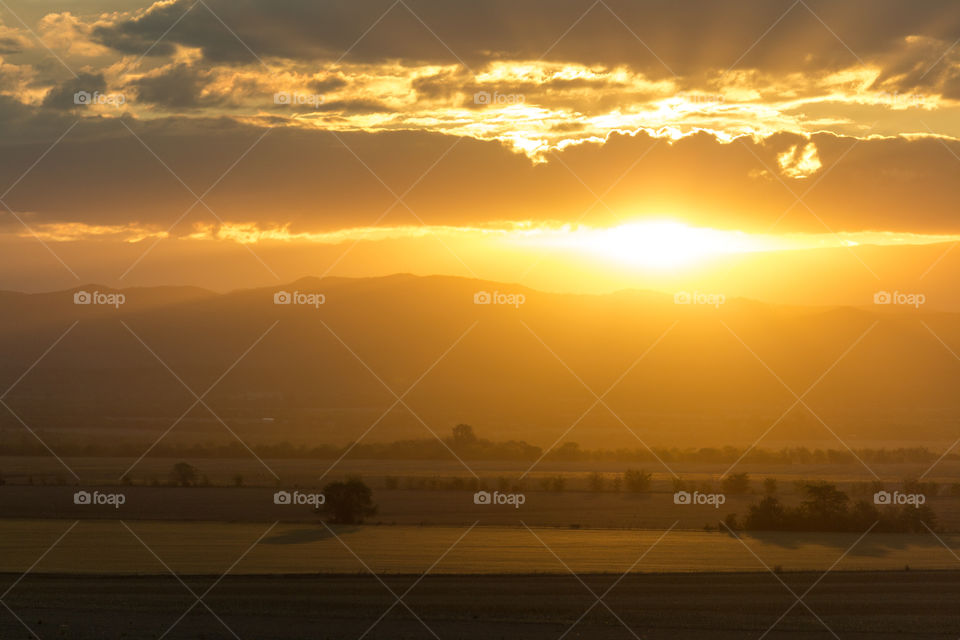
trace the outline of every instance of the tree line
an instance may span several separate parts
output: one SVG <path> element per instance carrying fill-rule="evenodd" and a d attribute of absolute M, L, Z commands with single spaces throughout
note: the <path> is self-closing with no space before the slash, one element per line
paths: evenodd
<path fill-rule="evenodd" d="M 544 448 L 519 440 L 495 441 L 479 437 L 470 425 L 460 424 L 454 427 L 451 435 L 441 440 L 434 438 L 411 439 L 388 442 L 363 442 L 340 445 L 327 444 L 311 445 L 289 443 L 255 443 L 250 446 L 259 457 L 271 459 L 337 459 L 347 452 L 350 459 L 430 460 L 450 460 L 452 450 L 463 459 L 531 462 L 541 459 L 569 462 L 613 461 L 642 463 L 673 462 L 724 463 L 734 462 L 791 465 L 856 463 L 858 458 L 868 463 L 932 463 L 941 455 L 924 447 L 887 448 L 846 450 L 794 447 L 775 449 L 747 448 L 729 446 L 692 448 L 660 447 L 653 448 L 585 449 L 575 442 L 566 442 L 544 453 Z M 119 440 L 95 441 L 58 436 L 44 439 L 53 442 L 58 455 L 74 457 L 127 457 L 142 454 L 144 443 Z M 151 456 L 170 458 L 222 458 L 245 457 L 250 454 L 240 442 L 232 440 L 221 444 L 160 442 L 151 451 Z M 7 434 L 4 443 L 4 456 L 46 456 L 49 452 L 34 438 Z M 944 459 L 960 459 L 960 452 L 949 452 Z"/>
<path fill-rule="evenodd" d="M 937 516 L 929 505 L 890 505 L 880 508 L 866 498 L 853 502 L 847 494 L 829 482 L 810 482 L 803 485 L 803 500 L 796 506 L 787 506 L 775 495 L 767 495 L 758 502 L 751 505 L 742 520 L 735 513 L 726 516 L 725 523 L 732 530 L 742 529 L 754 531 L 789 531 L 864 532 L 872 527 L 874 532 L 893 532 L 924 533 L 937 528 Z"/>

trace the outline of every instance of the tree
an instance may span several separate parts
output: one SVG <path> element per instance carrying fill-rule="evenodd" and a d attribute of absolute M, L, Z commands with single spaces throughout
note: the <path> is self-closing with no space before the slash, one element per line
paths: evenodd
<path fill-rule="evenodd" d="M 785 507 L 774 495 L 768 495 L 757 504 L 751 505 L 743 524 L 747 530 L 830 531 L 849 531 L 862 532 L 876 525 L 876 532 L 907 532 L 924 533 L 936 526 L 937 518 L 933 510 L 925 504 L 918 507 L 906 505 L 902 506 L 892 505 L 879 509 L 872 503 L 866 500 L 859 500 L 848 509 L 849 497 L 832 484 L 820 482 L 804 484 L 803 489 L 807 499 L 795 508 Z"/>
<path fill-rule="evenodd" d="M 733 474 L 725 477 L 722 482 L 723 492 L 730 494 L 744 494 L 749 492 L 750 488 L 750 481 L 748 473 L 740 473 L 738 474 Z"/>
<path fill-rule="evenodd" d="M 723 521 L 728 529 L 735 532 L 741 529 L 740 524 L 737 519 L 736 514 L 731 513 L 726 516 Z"/>
<path fill-rule="evenodd" d="M 775 495 L 778 490 L 778 484 L 776 478 L 769 477 L 764 479 L 764 492 L 768 495 Z"/>
<path fill-rule="evenodd" d="M 803 489 L 808 499 L 801 503 L 801 512 L 813 530 L 837 530 L 838 524 L 846 521 L 848 496 L 834 485 L 826 482 L 807 483 Z"/>
<path fill-rule="evenodd" d="M 323 507 L 325 512 L 330 516 L 332 522 L 342 524 L 352 524 L 361 523 L 365 517 L 374 515 L 377 511 L 377 506 L 372 503 L 372 490 L 359 478 L 349 478 L 345 481 L 330 483 L 324 487 L 323 492 L 325 499 Z"/>
<path fill-rule="evenodd" d="M 750 506 L 744 524 L 745 528 L 751 530 L 780 530 L 785 528 L 786 515 L 786 511 L 784 507 L 776 497 L 772 496 L 767 496 L 761 500 L 759 504 Z"/>
<path fill-rule="evenodd" d="M 552 452 L 552 457 L 558 460 L 571 461 L 579 460 L 583 457 L 583 453 L 580 449 L 579 443 L 574 442 L 566 442 Z"/>
<path fill-rule="evenodd" d="M 589 477 L 589 487 L 592 492 L 601 492 L 605 490 L 606 480 L 603 474 L 598 472 L 593 472 Z"/>
<path fill-rule="evenodd" d="M 478 439 L 471 425 L 460 423 L 453 428 L 453 442 L 456 447 L 468 447 L 475 444 Z"/>
<path fill-rule="evenodd" d="M 865 500 L 858 500 L 853 506 L 850 512 L 850 529 L 854 531 L 863 531 L 871 527 L 881 519 L 881 514 L 874 504 Z"/>
<path fill-rule="evenodd" d="M 641 470 L 627 469 L 624 474 L 624 484 L 628 492 L 639 493 L 649 490 L 652 480 L 652 474 L 642 469 Z"/>
<path fill-rule="evenodd" d="M 199 476 L 197 468 L 185 462 L 178 462 L 172 468 L 170 476 L 171 483 L 176 486 L 189 487 L 196 486 Z"/>
<path fill-rule="evenodd" d="M 561 474 L 556 476 L 541 478 L 541 485 L 545 491 L 563 492 L 566 486 L 566 480 Z"/>
<path fill-rule="evenodd" d="M 889 526 L 894 530 L 915 533 L 925 533 L 936 528 L 937 524 L 937 517 L 929 505 L 924 504 L 918 507 L 906 506 L 902 507 L 893 513 L 891 518 L 893 521 Z"/>

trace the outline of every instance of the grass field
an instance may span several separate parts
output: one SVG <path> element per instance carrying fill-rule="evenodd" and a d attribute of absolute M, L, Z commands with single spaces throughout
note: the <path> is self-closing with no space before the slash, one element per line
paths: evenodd
<path fill-rule="evenodd" d="M 4 520 L 0 540 L 0 573 L 22 573 L 66 531 L 70 531 L 32 570 L 37 573 L 114 574 L 155 574 L 167 572 L 160 559 L 177 574 L 221 574 L 240 559 L 231 572 L 242 574 L 349 573 L 422 573 L 441 558 L 431 573 L 443 574 L 610 573 L 625 573 L 645 552 L 649 552 L 633 569 L 639 572 L 701 572 L 766 571 L 765 565 L 787 571 L 828 569 L 857 540 L 857 534 L 787 533 L 743 535 L 740 540 L 728 534 L 674 530 L 661 537 L 662 531 L 592 530 L 482 526 L 466 527 L 362 526 L 336 528 L 336 538 L 322 525 L 246 523 L 91 520 L 77 522 L 54 520 Z M 960 569 L 960 561 L 932 535 L 869 534 L 836 565 L 835 570 Z M 940 536 L 953 549 L 960 547 L 959 536 Z"/>

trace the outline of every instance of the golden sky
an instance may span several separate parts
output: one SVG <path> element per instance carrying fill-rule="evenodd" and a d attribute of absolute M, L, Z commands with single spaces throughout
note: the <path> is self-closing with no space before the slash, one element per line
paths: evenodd
<path fill-rule="evenodd" d="M 804 302 L 855 303 L 867 290 L 896 285 L 946 288 L 957 270 L 951 248 L 960 237 L 956 206 L 960 171 L 960 5 L 949 0 L 900 1 L 592 2 L 306 1 L 165 0 L 151 4 L 120 0 L 19 0 L 0 8 L 0 262 L 0 287 L 48 289 L 94 280 L 116 286 L 167 283 L 229 288 L 284 281 L 307 275 L 376 275 L 405 271 L 499 279 L 557 290 L 607 291 L 622 287 L 671 288 L 698 283 L 772 300 L 791 299 L 759 273 L 812 274 L 811 265 L 845 275 L 837 294 L 815 294 L 817 281 L 795 282 Z"/>

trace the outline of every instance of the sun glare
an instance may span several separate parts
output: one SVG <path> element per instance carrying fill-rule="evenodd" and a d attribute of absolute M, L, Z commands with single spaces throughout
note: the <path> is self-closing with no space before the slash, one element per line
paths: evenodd
<path fill-rule="evenodd" d="M 667 219 L 626 224 L 606 229 L 577 228 L 551 233 L 540 239 L 544 245 L 586 252 L 632 266 L 656 269 L 672 269 L 700 262 L 708 258 L 729 254 L 761 251 L 767 248 L 761 238 L 741 232 L 694 227 Z"/>

